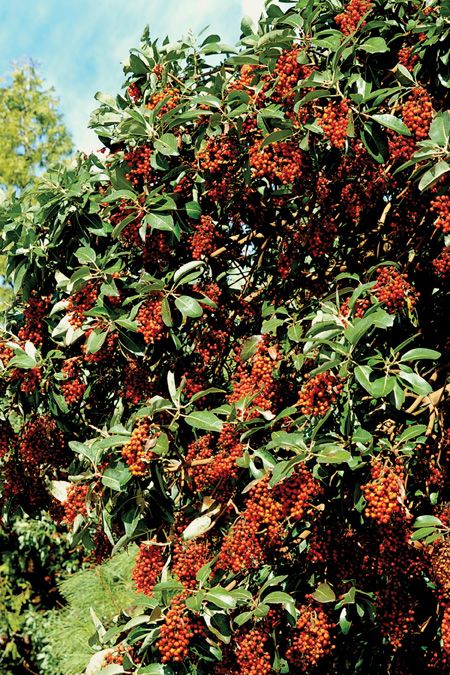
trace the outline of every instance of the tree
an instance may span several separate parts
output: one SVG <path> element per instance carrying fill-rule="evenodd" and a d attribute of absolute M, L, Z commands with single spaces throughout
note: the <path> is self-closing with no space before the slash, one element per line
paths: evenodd
<path fill-rule="evenodd" d="M 135 542 L 140 546 L 132 574 L 136 590 L 147 596 L 147 611 L 125 607 L 114 618 L 95 617 L 96 646 L 114 648 L 105 660 L 115 672 L 194 673 L 447 672 L 450 646 L 449 529 L 448 311 L 449 153 L 450 115 L 443 106 L 450 84 L 445 47 L 450 27 L 448 7 L 436 3 L 299 0 L 283 9 L 271 3 L 255 34 L 246 20 L 236 51 L 210 35 L 198 46 L 191 41 L 152 43 L 147 30 L 126 67 L 127 89 L 115 98 L 101 93 L 91 124 L 108 148 L 103 157 L 79 158 L 77 166 L 47 177 L 19 201 L 3 226 L 11 273 L 25 301 L 10 312 L 2 345 L 4 395 L 3 502 L 6 508 L 49 508 L 100 561 Z"/>
<path fill-rule="evenodd" d="M 72 149 L 71 139 L 63 123 L 61 115 L 58 111 L 53 89 L 43 89 L 44 84 L 38 73 L 32 63 L 15 67 L 8 81 L 0 86 L 0 142 L 1 146 L 0 171 L 0 187 L 7 191 L 13 188 L 21 190 L 31 183 L 37 174 L 43 171 L 50 165 L 69 155 Z"/>

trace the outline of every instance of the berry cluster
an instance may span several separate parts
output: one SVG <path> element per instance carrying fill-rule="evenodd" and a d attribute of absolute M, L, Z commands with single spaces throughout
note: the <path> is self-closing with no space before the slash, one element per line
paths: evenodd
<path fill-rule="evenodd" d="M 419 60 L 417 55 L 413 53 L 412 47 L 411 47 L 404 43 L 400 49 L 397 56 L 398 62 L 409 70 L 412 71 L 414 67 Z"/>
<path fill-rule="evenodd" d="M 441 630 L 442 646 L 444 653 L 448 656 L 450 656 L 450 602 L 443 602 L 442 611 Z"/>
<path fill-rule="evenodd" d="M 325 135 L 330 141 L 331 146 L 341 149 L 345 146 L 347 135 L 347 131 L 349 120 L 349 109 L 348 100 L 344 100 L 338 103 L 330 101 L 318 117 L 318 124 L 323 130 Z"/>
<path fill-rule="evenodd" d="M 286 658 L 289 664 L 298 668 L 302 672 L 309 672 L 311 668 L 316 668 L 324 658 L 331 653 L 334 647 L 332 637 L 332 628 L 326 614 L 322 608 L 305 605 L 300 608 L 299 617 L 295 629 L 293 630 L 290 645 L 286 652 Z"/>
<path fill-rule="evenodd" d="M 377 273 L 376 282 L 371 291 L 379 301 L 384 303 L 389 314 L 398 314 L 411 312 L 414 308 L 417 302 L 419 294 L 411 285 L 407 280 L 406 275 L 399 273 L 393 266 L 386 266 L 377 269 Z"/>
<path fill-rule="evenodd" d="M 198 224 L 194 227 L 194 231 L 189 240 L 189 244 L 191 248 L 193 260 L 199 260 L 203 258 L 208 258 L 217 246 L 216 239 L 216 227 L 211 217 L 209 216 L 201 216 Z"/>
<path fill-rule="evenodd" d="M 258 568 L 262 564 L 266 558 L 267 553 L 263 549 L 257 534 L 259 524 L 254 521 L 250 521 L 245 518 L 241 518 L 231 527 L 223 541 L 221 547 L 216 565 L 218 570 L 230 570 L 236 573 L 246 570 Z"/>
<path fill-rule="evenodd" d="M 142 304 L 137 314 L 136 319 L 138 326 L 138 332 L 142 334 L 146 344 L 153 344 L 163 338 L 165 331 L 161 310 L 162 300 L 160 294 L 154 294 Z"/>
<path fill-rule="evenodd" d="M 10 374 L 10 382 L 19 382 L 19 388 L 23 393 L 30 394 L 37 390 L 42 379 L 42 373 L 40 368 L 36 367 L 25 371 L 20 369 L 13 369 Z"/>
<path fill-rule="evenodd" d="M 140 146 L 124 154 L 124 160 L 128 164 L 130 169 L 126 176 L 127 180 L 134 186 L 139 189 L 145 185 L 149 187 L 155 187 L 155 174 L 154 170 L 151 166 L 151 159 L 153 152 L 151 148 L 147 146 Z"/>
<path fill-rule="evenodd" d="M 61 385 L 61 389 L 67 404 L 70 405 L 79 402 L 83 397 L 86 390 L 86 384 L 81 381 L 79 377 L 80 373 L 80 357 L 75 357 L 65 361 L 62 368 L 62 372 L 65 377 L 65 381 Z"/>
<path fill-rule="evenodd" d="M 313 476 L 309 470 L 303 465 L 297 465 L 292 476 L 276 486 L 274 489 L 274 495 L 281 504 L 284 518 L 295 520 L 301 520 L 310 507 L 313 500 L 322 494 L 322 488 L 319 482 Z"/>
<path fill-rule="evenodd" d="M 152 110 L 158 107 L 158 115 L 163 115 L 176 107 L 180 103 L 181 99 L 180 93 L 178 89 L 168 86 L 160 91 L 153 94 L 146 106 L 148 109 Z"/>
<path fill-rule="evenodd" d="M 236 478 L 238 470 L 236 460 L 243 455 L 243 446 L 240 442 L 238 433 L 232 425 L 225 425 L 218 439 L 214 453 L 213 446 L 213 437 L 209 434 L 205 435 L 196 440 L 189 446 L 185 461 L 189 468 L 189 476 L 193 480 L 196 490 L 203 491 L 219 483 Z"/>
<path fill-rule="evenodd" d="M 249 147 L 249 161 L 252 171 L 254 177 L 265 178 L 270 182 L 279 182 L 284 185 L 292 184 L 301 177 L 304 169 L 305 161 L 304 154 L 294 142 L 282 141 L 273 143 L 265 147 L 261 147 L 261 142 L 258 140 Z"/>
<path fill-rule="evenodd" d="M 243 634 L 237 637 L 234 650 L 239 669 L 239 673 L 247 675 L 268 675 L 272 672 L 270 653 L 264 649 L 265 644 L 267 641 L 267 633 L 263 630 L 258 628 L 254 628 L 243 632 Z"/>
<path fill-rule="evenodd" d="M 95 281 L 89 281 L 83 288 L 71 295 L 68 299 L 67 307 L 69 323 L 75 328 L 80 328 L 83 324 L 86 312 L 93 308 L 97 301 L 99 291 Z"/>
<path fill-rule="evenodd" d="M 245 413 L 244 417 L 254 417 L 259 414 L 257 408 L 264 410 L 271 410 L 277 396 L 277 387 L 273 376 L 278 364 L 279 355 L 275 347 L 267 347 L 265 341 L 261 341 L 255 355 L 246 362 L 242 362 L 239 356 L 236 358 L 238 365 L 232 377 L 232 392 L 228 398 L 228 403 L 236 403 L 245 397 L 252 397 L 251 409 Z"/>
<path fill-rule="evenodd" d="M 192 541 L 186 542 L 179 538 L 175 542 L 173 546 L 171 571 L 182 583 L 185 588 L 194 590 L 197 584 L 196 577 L 197 572 L 207 563 L 210 556 L 210 546 L 208 541 L 203 537 Z"/>
<path fill-rule="evenodd" d="M 445 235 L 450 233 L 450 195 L 441 195 L 436 197 L 432 200 L 430 204 L 430 210 L 437 214 L 437 218 L 434 224 L 436 228 L 441 230 Z"/>
<path fill-rule="evenodd" d="M 75 484 L 71 484 L 67 491 L 67 497 L 63 504 L 64 513 L 63 522 L 70 526 L 73 524 L 77 515 L 81 515 L 85 519 L 87 516 L 86 498 L 88 493 L 89 487 L 88 485 Z"/>
<path fill-rule="evenodd" d="M 136 83 L 131 83 L 128 87 L 127 92 L 130 97 L 136 105 L 140 102 L 142 95 L 141 91 L 139 87 Z"/>
<path fill-rule="evenodd" d="M 189 651 L 189 645 L 195 633 L 193 622 L 186 612 L 185 597 L 184 593 L 176 596 L 172 599 L 170 607 L 166 614 L 164 622 L 160 630 L 160 636 L 157 645 L 163 663 L 174 662 L 181 662 L 188 657 Z"/>
<path fill-rule="evenodd" d="M 305 375 L 306 382 L 299 393 L 299 398 L 297 403 L 303 415 L 311 415 L 315 417 L 325 415 L 330 408 L 337 400 L 343 389 L 343 382 L 335 375 L 329 371 L 318 374 L 312 377 L 308 374 Z"/>
<path fill-rule="evenodd" d="M 365 513 L 366 517 L 371 518 L 379 524 L 386 524 L 390 522 L 394 514 L 401 513 L 403 509 L 402 504 L 402 495 L 404 491 L 404 472 L 401 460 L 397 460 L 394 467 L 385 466 L 381 461 L 373 461 L 371 468 L 371 482 L 361 486 L 362 492 L 367 502 Z"/>
<path fill-rule="evenodd" d="M 31 466 L 37 466 L 45 464 L 56 467 L 65 463 L 64 436 L 54 420 L 47 416 L 43 415 L 29 421 L 23 428 L 19 438 L 19 455 L 24 462 Z"/>
<path fill-rule="evenodd" d="M 402 107 L 402 117 L 404 122 L 412 134 L 416 141 L 427 138 L 433 115 L 433 108 L 431 100 L 426 90 L 420 87 L 414 87 L 410 95 Z"/>
<path fill-rule="evenodd" d="M 309 73 L 305 67 L 297 62 L 301 51 L 299 47 L 292 48 L 283 50 L 276 63 L 274 74 L 276 77 L 276 83 L 272 97 L 277 101 L 292 105 L 295 99 L 296 89 L 300 81 L 306 78 Z"/>
<path fill-rule="evenodd" d="M 133 431 L 129 442 L 122 448 L 122 456 L 128 464 L 131 474 L 135 476 L 144 476 L 148 474 L 149 468 L 149 463 L 155 456 L 151 449 L 156 443 L 157 434 L 152 434 L 151 423 L 147 420 L 143 418 L 137 425 Z"/>
<path fill-rule="evenodd" d="M 380 630 L 382 634 L 387 637 L 393 649 L 398 650 L 402 645 L 405 639 L 408 635 L 414 622 L 414 610 L 411 604 L 411 599 L 402 586 L 392 582 L 387 585 L 377 593 L 377 599 L 376 604 L 378 620 L 380 624 Z"/>
<path fill-rule="evenodd" d="M 123 373 L 123 388 L 120 394 L 125 399 L 134 405 L 136 405 L 143 399 L 151 393 L 152 389 L 152 384 L 149 369 L 144 366 L 134 359 L 130 359 L 125 366 Z"/>
<path fill-rule="evenodd" d="M 450 246 L 446 246 L 439 255 L 432 263 L 436 274 L 443 279 L 447 279 L 450 278 Z M 450 218 L 449 220 L 449 231 L 450 229 Z"/>
<path fill-rule="evenodd" d="M 145 542 L 140 545 L 133 570 L 132 577 L 137 591 L 145 594 L 149 596 L 153 594 L 154 587 L 157 583 L 165 564 L 165 559 L 162 552 L 162 547 Z"/>
<path fill-rule="evenodd" d="M 367 23 L 361 19 L 369 12 L 372 7 L 372 2 L 369 0 L 350 0 L 346 6 L 345 11 L 335 16 L 335 20 L 341 32 L 346 36 L 347 36 L 354 32 L 359 26 L 363 26 Z"/>
<path fill-rule="evenodd" d="M 33 291 L 30 296 L 26 307 L 23 312 L 25 321 L 24 325 L 19 331 L 18 336 L 21 341 L 30 341 L 36 346 L 42 345 L 44 334 L 44 328 L 43 319 L 47 316 L 49 307 L 51 303 L 51 296 L 40 297 Z"/>

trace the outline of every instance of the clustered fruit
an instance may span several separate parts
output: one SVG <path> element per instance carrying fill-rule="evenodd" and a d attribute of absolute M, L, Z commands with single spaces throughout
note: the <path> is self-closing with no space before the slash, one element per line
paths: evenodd
<path fill-rule="evenodd" d="M 393 266 L 386 266 L 377 269 L 377 273 L 376 282 L 372 289 L 372 292 L 378 300 L 386 305 L 387 311 L 391 314 L 399 314 L 411 312 L 414 308 L 417 302 L 419 294 L 411 285 L 408 281 L 406 275 L 399 272 Z"/>
<path fill-rule="evenodd" d="M 297 404 L 303 414 L 316 417 L 325 415 L 334 403 L 336 403 L 343 389 L 343 383 L 333 372 L 327 371 L 311 377 L 308 373 L 305 376 L 305 383 L 299 393 Z"/>
<path fill-rule="evenodd" d="M 325 135 L 330 141 L 331 146 L 341 149 L 345 146 L 347 135 L 347 131 L 349 120 L 349 108 L 348 101 L 344 100 L 337 103 L 333 101 L 328 102 L 327 107 L 322 111 L 318 117 L 318 124 L 323 130 Z"/>
<path fill-rule="evenodd" d="M 367 517 L 372 519 L 379 524 L 386 524 L 390 522 L 394 514 L 401 513 L 403 509 L 402 502 L 402 496 L 404 492 L 404 470 L 400 458 L 393 467 L 385 465 L 381 461 L 377 460 L 372 463 L 371 470 L 371 481 L 360 487 L 367 503 L 364 513 Z"/>
<path fill-rule="evenodd" d="M 165 564 L 162 547 L 150 542 L 141 543 L 136 557 L 135 564 L 133 569 L 132 576 L 136 590 L 149 596 L 153 596 L 153 590 L 159 579 Z"/>
<path fill-rule="evenodd" d="M 141 419 L 133 431 L 129 442 L 122 448 L 122 456 L 128 464 L 130 471 L 133 476 L 144 476 L 148 474 L 149 470 L 149 463 L 155 456 L 151 449 L 155 446 L 158 433 L 152 433 L 151 423 L 146 419 Z"/>
<path fill-rule="evenodd" d="M 430 209 L 438 216 L 434 224 L 437 229 L 441 230 L 445 235 L 450 233 L 450 195 L 441 195 L 436 197 L 432 200 L 430 204 Z"/>
<path fill-rule="evenodd" d="M 301 672 L 308 672 L 311 668 L 315 668 L 322 662 L 324 658 L 330 654 L 334 647 L 332 635 L 332 627 L 328 618 L 325 612 L 322 608 L 308 604 L 301 607 L 295 629 L 292 632 L 291 642 L 286 654 L 287 661 L 292 665 L 300 669 Z"/>
<path fill-rule="evenodd" d="M 138 325 L 138 332 L 142 334 L 146 344 L 153 344 L 163 338 L 165 333 L 165 329 L 162 317 L 162 300 L 160 294 L 155 294 L 147 299 L 141 306 L 136 316 L 136 321 Z"/>
<path fill-rule="evenodd" d="M 89 489 L 89 485 L 77 484 L 71 484 L 67 490 L 67 497 L 63 503 L 64 515 L 63 522 L 70 526 L 74 523 L 76 517 L 80 514 L 83 518 L 87 518 L 87 511 L 86 500 Z"/>
<path fill-rule="evenodd" d="M 361 27 L 365 25 L 367 21 L 361 19 L 368 13 L 372 7 L 372 3 L 368 0 L 350 0 L 346 6 L 345 11 L 335 16 L 335 20 L 341 32 L 347 36 L 354 32 L 359 26 Z"/>

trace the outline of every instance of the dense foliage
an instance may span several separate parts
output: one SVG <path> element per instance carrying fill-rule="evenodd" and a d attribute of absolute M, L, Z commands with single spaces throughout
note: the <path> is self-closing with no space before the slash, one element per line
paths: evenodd
<path fill-rule="evenodd" d="M 256 31 L 244 20 L 238 50 L 222 45 L 217 36 L 156 45 L 145 32 L 140 49 L 131 51 L 125 92 L 115 98 L 102 94 L 91 124 L 106 145 L 102 157 L 81 157 L 74 167 L 49 176 L 12 205 L 2 231 L 18 299 L 7 320 L 2 345 L 2 500 L 5 508 L 48 509 L 99 562 L 135 541 L 140 546 L 132 575 L 136 590 L 148 596 L 147 610 L 130 620 L 127 611 L 111 625 L 96 624 L 95 644 L 115 648 L 104 660 L 105 672 L 178 673 L 446 673 L 450 649 L 450 514 L 448 488 L 450 449 L 446 370 L 450 350 L 445 309 L 450 266 L 448 173 L 450 114 L 445 108 L 450 82 L 448 55 L 450 10 L 447 2 L 302 0 L 269 6 Z"/>

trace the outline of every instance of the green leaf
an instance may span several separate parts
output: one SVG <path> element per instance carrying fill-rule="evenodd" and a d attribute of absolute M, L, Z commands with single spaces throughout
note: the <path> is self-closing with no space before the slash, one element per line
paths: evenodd
<path fill-rule="evenodd" d="M 80 247 L 75 253 L 76 257 L 81 264 L 87 264 L 96 262 L 96 254 L 94 250 L 90 247 Z"/>
<path fill-rule="evenodd" d="M 411 390 L 415 393 L 422 396 L 426 396 L 432 392 L 432 388 L 430 384 L 420 376 L 415 373 L 408 373 L 401 371 L 398 373 L 398 377 L 408 383 Z"/>
<path fill-rule="evenodd" d="M 98 352 L 104 343 L 108 333 L 107 331 L 98 333 L 94 329 L 89 336 L 87 341 L 86 348 L 86 353 L 91 354 Z"/>
<path fill-rule="evenodd" d="M 450 165 L 442 159 L 429 170 L 424 173 L 419 183 L 419 190 L 423 191 L 430 187 L 444 174 L 450 170 Z"/>
<path fill-rule="evenodd" d="M 332 463 L 330 464 L 347 462 L 352 459 L 351 453 L 340 446 L 336 444 L 319 444 L 314 447 L 314 452 L 317 453 L 317 463 L 324 464 Z"/>
<path fill-rule="evenodd" d="M 356 379 L 361 386 L 370 394 L 372 394 L 371 389 L 371 384 L 370 377 L 373 373 L 372 369 L 368 366 L 357 366 L 354 372 Z"/>
<path fill-rule="evenodd" d="M 443 527 L 443 523 L 437 517 L 430 515 L 424 515 L 417 517 L 413 524 L 413 528 L 434 527 Z"/>
<path fill-rule="evenodd" d="M 177 138 L 172 133 L 166 133 L 154 142 L 154 146 L 157 151 L 166 156 L 174 156 L 179 155 Z"/>
<path fill-rule="evenodd" d="M 278 591 L 273 591 L 263 598 L 263 602 L 267 604 L 280 604 L 291 603 L 295 600 L 288 594 L 284 592 Z"/>
<path fill-rule="evenodd" d="M 322 603 L 327 603 L 332 602 L 337 598 L 333 590 L 327 582 L 323 582 L 318 585 L 316 589 L 311 595 L 317 602 Z"/>
<path fill-rule="evenodd" d="M 187 415 L 185 419 L 186 423 L 195 428 L 204 430 L 209 431 L 220 432 L 223 427 L 223 423 L 213 412 L 207 411 L 196 411 L 188 415 Z"/>
<path fill-rule="evenodd" d="M 235 609 L 237 602 L 231 593 L 220 587 L 215 587 L 206 593 L 205 600 L 211 602 L 222 609 Z"/>
<path fill-rule="evenodd" d="M 189 218 L 191 218 L 195 220 L 199 218 L 202 212 L 202 210 L 198 202 L 192 201 L 185 203 L 185 209 L 187 214 Z"/>
<path fill-rule="evenodd" d="M 189 296 L 180 296 L 175 299 L 175 304 L 184 317 L 197 318 L 203 315 L 203 309 L 197 300 Z"/>
<path fill-rule="evenodd" d="M 437 360 L 441 357 L 441 353 L 435 350 L 423 348 L 416 348 L 408 351 L 403 354 L 400 359 L 400 362 L 422 360 Z"/>
<path fill-rule="evenodd" d="M 410 131 L 403 121 L 399 119 L 393 115 L 389 114 L 375 114 L 370 117 L 383 126 L 395 131 L 399 134 L 407 136 L 412 136 Z"/>
<path fill-rule="evenodd" d="M 183 531 L 182 536 L 184 540 L 189 541 L 198 537 L 202 535 L 210 529 L 212 521 L 210 516 L 206 515 L 201 515 L 193 520 Z"/>
<path fill-rule="evenodd" d="M 261 149 L 273 143 L 282 141 L 289 137 L 293 135 L 293 129 L 285 129 L 281 130 L 275 131 L 265 136 L 260 146 Z"/>
<path fill-rule="evenodd" d="M 189 275 L 189 273 L 196 269 L 199 271 L 199 275 L 201 274 L 206 264 L 202 261 L 194 261 L 196 260 L 183 264 L 174 274 L 173 281 L 175 285 L 176 285 L 183 281 L 184 278 Z"/>
<path fill-rule="evenodd" d="M 397 443 L 403 443 L 422 435 L 425 433 L 427 428 L 426 425 L 412 425 L 405 429 L 397 440 Z"/>
<path fill-rule="evenodd" d="M 128 467 L 124 463 L 120 462 L 115 467 L 107 467 L 102 476 L 102 484 L 110 488 L 115 491 L 121 492 L 132 477 Z"/>
<path fill-rule="evenodd" d="M 374 37 L 367 40 L 367 41 L 359 45 L 358 48 L 363 50 L 369 53 L 382 53 L 388 51 L 389 49 L 384 39 L 380 37 Z"/>
<path fill-rule="evenodd" d="M 172 327 L 173 323 L 170 306 L 169 302 L 167 297 L 165 296 L 162 301 L 161 304 L 161 315 L 163 322 L 167 327 Z"/>
<path fill-rule="evenodd" d="M 175 234 L 178 239 L 179 233 L 178 229 L 175 225 L 171 214 L 164 214 L 157 212 L 153 212 L 146 215 L 143 219 L 143 223 L 149 225 L 153 229 L 164 231 L 169 231 Z"/>

